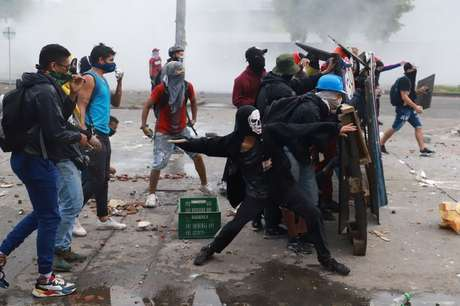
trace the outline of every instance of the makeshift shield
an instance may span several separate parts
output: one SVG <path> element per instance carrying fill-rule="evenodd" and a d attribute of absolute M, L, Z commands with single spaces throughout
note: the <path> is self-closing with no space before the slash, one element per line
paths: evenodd
<path fill-rule="evenodd" d="M 296 42 L 295 44 L 299 47 L 305 51 L 309 54 L 311 54 L 315 55 L 318 59 L 322 61 L 326 61 L 330 58 L 334 56 L 332 53 L 313 47 L 307 45 L 302 43 Z"/>
<path fill-rule="evenodd" d="M 434 87 L 435 79 L 435 74 L 433 74 L 421 80 L 417 83 L 417 88 L 426 87 L 427 91 L 423 93 L 417 95 L 417 98 L 416 103 L 421 106 L 424 108 L 422 109 L 427 109 L 431 107 L 431 104 Z"/>
<path fill-rule="evenodd" d="M 357 56 L 342 44 L 340 43 L 332 37 L 328 35 L 329 38 L 338 46 L 344 50 L 344 51 L 347 55 L 348 56 L 352 58 L 362 65 L 364 67 L 367 69 L 371 69 L 369 65 L 358 56 Z"/>

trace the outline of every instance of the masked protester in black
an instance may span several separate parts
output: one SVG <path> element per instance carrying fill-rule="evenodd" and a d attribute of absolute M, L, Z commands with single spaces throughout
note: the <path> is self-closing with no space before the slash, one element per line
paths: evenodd
<path fill-rule="evenodd" d="M 237 110 L 235 131 L 223 137 L 171 140 L 178 146 L 185 150 L 192 152 L 198 152 L 211 156 L 229 158 L 234 168 L 231 172 L 232 178 L 228 180 L 229 200 L 233 206 L 240 204 L 234 219 L 225 225 L 210 244 L 202 248 L 194 261 L 194 265 L 202 265 L 212 257 L 214 253 L 221 253 L 237 235 L 243 227 L 267 206 L 283 203 L 288 208 L 304 218 L 309 228 L 309 239 L 314 245 L 317 252 L 318 260 L 325 269 L 343 275 L 348 275 L 350 271 L 347 267 L 333 259 L 327 246 L 324 226 L 320 211 L 303 194 L 297 186 L 290 172 L 290 165 L 282 147 L 292 145 L 289 141 L 306 141 L 315 133 L 328 131 L 332 134 L 337 134 L 339 126 L 333 123 L 292 124 L 274 123 L 266 125 L 262 128 L 259 111 L 252 106 L 244 106 Z"/>

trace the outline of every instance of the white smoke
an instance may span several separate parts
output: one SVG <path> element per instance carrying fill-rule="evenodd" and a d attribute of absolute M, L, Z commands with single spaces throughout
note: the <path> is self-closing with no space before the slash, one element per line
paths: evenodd
<path fill-rule="evenodd" d="M 175 24 L 175 0 L 78 0 L 31 0 L 24 13 L 12 25 L 17 33 L 13 41 L 13 70 L 15 78 L 25 71 L 33 71 L 41 46 L 50 43 L 59 43 L 67 47 L 78 57 L 88 55 L 94 45 L 103 42 L 117 50 L 116 60 L 121 69 L 125 71 L 125 88 L 145 90 L 149 89 L 148 61 L 152 47 L 161 48 L 162 59 L 166 60 L 168 48 L 174 44 Z M 281 22 L 276 17 L 271 7 L 271 0 L 238 0 L 226 1 L 204 0 L 187 0 L 187 42 L 186 59 L 187 79 L 194 83 L 199 91 L 231 92 L 234 78 L 245 68 L 244 50 L 253 45 L 268 47 L 267 68 L 272 69 L 276 56 L 283 52 L 292 52 L 297 50 L 289 41 L 289 35 L 283 31 Z M 404 16 L 401 21 L 405 26 L 400 32 L 392 36 L 389 43 L 371 43 L 362 38 L 352 36 L 344 41 L 347 45 L 354 45 L 362 49 L 373 50 L 388 65 L 402 60 L 413 61 L 419 68 L 419 77 L 437 72 L 437 83 L 448 84 L 458 84 L 456 53 L 460 54 L 460 41 L 457 33 L 460 21 L 456 14 L 460 6 L 456 0 L 415 0 L 415 9 Z M 7 40 L 0 37 L 0 79 L 6 79 L 8 74 L 7 55 Z M 382 84 L 388 84 L 401 74 L 401 70 L 382 73 Z M 338 27 L 345 21 L 346 14 L 342 12 L 330 22 Z M 335 46 L 328 42 L 320 46 L 330 50 Z M 369 20 L 362 23 L 367 25 L 374 17 L 370 11 Z M 7 25 L 0 19 L 0 31 Z"/>

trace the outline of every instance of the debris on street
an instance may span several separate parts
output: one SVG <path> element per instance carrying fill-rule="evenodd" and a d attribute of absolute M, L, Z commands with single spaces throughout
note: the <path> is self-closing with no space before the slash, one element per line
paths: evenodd
<path fill-rule="evenodd" d="M 460 234 L 460 203 L 459 203 L 444 202 L 439 205 L 439 211 L 441 218 L 440 228 L 450 228 L 458 234 Z"/>
<path fill-rule="evenodd" d="M 369 232 L 375 235 L 379 238 L 387 242 L 388 242 L 392 241 L 387 237 L 385 236 L 386 232 L 382 232 L 377 230 L 373 230 Z"/>

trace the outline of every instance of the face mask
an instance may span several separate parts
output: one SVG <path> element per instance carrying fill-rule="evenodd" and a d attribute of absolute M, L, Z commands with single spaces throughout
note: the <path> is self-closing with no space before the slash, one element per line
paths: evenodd
<path fill-rule="evenodd" d="M 108 135 L 110 137 L 112 137 L 116 132 L 116 130 L 115 130 L 111 128 L 110 127 L 110 131 Z"/>
<path fill-rule="evenodd" d="M 265 67 L 265 58 L 262 56 L 257 56 L 253 58 L 248 60 L 249 65 L 253 70 L 253 71 L 258 73 L 262 71 Z"/>
<path fill-rule="evenodd" d="M 93 64 L 92 66 L 103 70 L 106 73 L 110 73 L 115 71 L 116 69 L 116 63 L 106 63 L 102 64 L 96 63 L 97 64 Z"/>
<path fill-rule="evenodd" d="M 339 97 L 336 92 L 322 91 L 315 94 L 318 95 L 327 106 L 331 112 L 335 112 L 340 104 L 342 103 L 342 97 Z"/>
<path fill-rule="evenodd" d="M 260 135 L 262 132 L 262 127 L 260 118 L 260 114 L 259 110 L 254 110 L 250 115 L 248 118 L 248 122 L 251 129 L 254 134 Z"/>
<path fill-rule="evenodd" d="M 48 74 L 61 86 L 72 80 L 72 75 L 70 72 L 64 73 L 56 72 L 52 71 Z"/>

